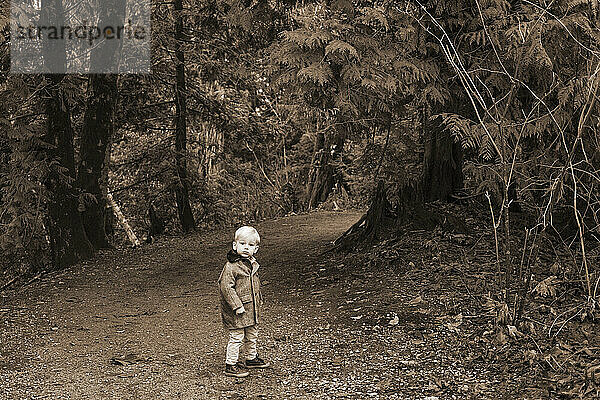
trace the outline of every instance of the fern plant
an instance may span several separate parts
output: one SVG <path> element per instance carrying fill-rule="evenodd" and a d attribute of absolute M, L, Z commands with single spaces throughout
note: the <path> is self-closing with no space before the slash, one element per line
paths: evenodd
<path fill-rule="evenodd" d="M 357 140 L 375 135 L 384 136 L 392 121 L 399 118 L 403 111 L 403 106 L 416 97 L 440 100 L 443 96 L 441 87 L 435 84 L 439 71 L 434 63 L 419 57 L 418 33 L 407 16 L 390 8 L 386 2 L 373 2 L 361 7 L 346 1 L 339 1 L 330 6 L 322 2 L 298 8 L 292 16 L 297 29 L 283 32 L 278 40 L 271 48 L 272 77 L 283 98 L 290 102 L 298 102 L 307 112 L 308 130 L 315 133 L 316 150 L 323 150 L 313 154 L 313 160 L 320 158 L 320 165 L 334 165 L 323 156 L 330 153 L 334 158 L 343 150 L 346 139 Z"/>
<path fill-rule="evenodd" d="M 44 218 L 45 214 L 45 207 L 48 197 L 43 181 L 48 173 L 50 166 L 47 160 L 41 156 L 41 150 L 45 146 L 40 137 L 42 131 L 35 125 L 25 125 L 21 123 L 15 123 L 9 120 L 11 110 L 1 106 L 0 127 L 1 134 L 0 148 L 0 250 L 4 256 L 0 265 L 0 274 L 4 280 L 31 271 L 43 269 L 49 261 L 47 256 L 48 244 Z M 10 97 L 12 101 L 3 104 L 13 104 L 18 107 L 23 105 L 22 101 L 27 93 L 22 91 L 24 83 L 19 76 L 11 76 L 0 96 L 6 98 Z"/>
<path fill-rule="evenodd" d="M 415 1 L 416 19 L 439 47 L 447 64 L 454 73 L 453 79 L 471 107 L 466 113 L 446 112 L 439 114 L 445 127 L 463 147 L 476 153 L 469 163 L 468 171 L 476 181 L 477 190 L 495 192 L 498 206 L 495 229 L 501 226 L 505 238 L 502 253 L 508 290 L 513 270 L 508 205 L 515 200 L 527 201 L 529 210 L 537 212 L 539 226 L 546 227 L 552 223 L 552 214 L 560 207 L 571 208 L 578 247 L 578 259 L 585 268 L 583 276 L 589 305 L 594 309 L 597 295 L 592 289 L 583 236 L 587 231 L 597 229 L 599 212 L 597 188 L 600 181 L 600 165 L 597 148 L 598 106 L 596 98 L 600 85 L 600 56 L 597 29 L 597 2 L 566 0 L 549 3 L 533 0 L 510 2 L 503 0 L 454 1 L 451 5 L 438 1 L 423 3 Z M 520 194 L 512 199 L 509 190 L 516 184 Z"/>
<path fill-rule="evenodd" d="M 391 13 L 379 4 L 361 8 L 351 7 L 352 18 L 347 8 L 332 9 L 319 3 L 298 9 L 295 18 L 298 29 L 283 32 L 279 41 L 272 46 L 271 57 L 275 82 L 285 93 L 302 93 L 304 104 L 334 116 L 336 121 L 351 121 L 361 117 L 379 118 L 384 114 L 392 113 L 396 104 L 416 93 L 419 87 L 432 80 L 437 74 L 435 67 L 417 59 L 413 53 L 414 48 L 415 30 L 402 15 Z M 439 91 L 429 88 L 429 96 L 440 96 Z"/>

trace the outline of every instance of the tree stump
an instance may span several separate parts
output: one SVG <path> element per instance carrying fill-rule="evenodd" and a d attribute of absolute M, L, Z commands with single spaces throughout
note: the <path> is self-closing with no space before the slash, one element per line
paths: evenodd
<path fill-rule="evenodd" d="M 370 207 L 366 214 L 364 215 L 341 236 L 334 243 L 334 250 L 350 251 L 358 245 L 362 243 L 372 243 L 379 238 L 379 234 L 384 226 L 395 221 L 395 214 L 387 198 L 384 183 L 383 181 L 379 181 Z"/>

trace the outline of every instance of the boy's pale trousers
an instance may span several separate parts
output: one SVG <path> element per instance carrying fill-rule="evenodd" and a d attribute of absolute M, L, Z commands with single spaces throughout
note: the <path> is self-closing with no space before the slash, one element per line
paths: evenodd
<path fill-rule="evenodd" d="M 226 355 L 226 364 L 232 365 L 237 363 L 239 358 L 240 349 L 244 346 L 247 353 L 246 355 L 246 359 L 254 359 L 257 355 L 257 344 L 258 330 L 256 325 L 255 325 L 244 328 L 236 329 L 230 329 L 229 331 L 230 335 Z"/>

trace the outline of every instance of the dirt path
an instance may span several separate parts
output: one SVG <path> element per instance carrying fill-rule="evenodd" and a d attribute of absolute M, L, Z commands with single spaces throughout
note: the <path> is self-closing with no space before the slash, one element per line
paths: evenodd
<path fill-rule="evenodd" d="M 489 328 L 469 303 L 470 292 L 464 286 L 464 274 L 449 247 L 428 239 L 431 235 L 425 232 L 405 235 L 394 249 L 378 246 L 379 258 L 369 253 L 355 253 L 350 256 L 319 256 L 329 243 L 361 216 L 357 213 L 322 212 L 265 222 L 257 225 L 263 239 L 259 253 L 265 297 L 264 318 L 259 337 L 259 351 L 274 366 L 243 379 L 226 378 L 222 373 L 226 336 L 221 327 L 215 284 L 231 239 L 231 231 L 192 235 L 184 238 L 163 238 L 158 243 L 140 248 L 103 253 L 92 262 L 41 278 L 22 289 L 3 293 L 0 308 L 0 399 L 417 399 L 426 400 L 459 399 L 542 398 L 545 389 L 525 374 L 526 368 L 506 362 L 512 357 L 510 347 L 495 345 L 483 332 Z"/>
<path fill-rule="evenodd" d="M 299 290 L 299 271 L 318 263 L 318 255 L 326 245 L 359 217 L 356 213 L 318 213 L 265 222 L 258 225 L 263 241 L 258 257 L 264 268 L 262 274 L 265 285 L 265 322 L 260 339 L 263 355 L 272 360 L 275 367 L 241 381 L 224 377 L 222 371 L 225 335 L 221 327 L 214 287 L 230 240 L 230 232 L 199 234 L 184 238 L 164 239 L 155 244 L 137 249 L 104 253 L 92 262 L 74 267 L 64 272 L 47 276 L 21 290 L 3 292 L 0 313 L 2 325 L 0 340 L 0 398 L 5 399 L 39 398 L 106 399 L 213 399 L 223 397 L 238 398 L 284 398 L 288 388 L 285 380 L 294 374 L 294 366 L 306 363 L 299 354 L 289 354 L 288 349 L 292 344 L 307 345 L 295 333 L 312 327 L 313 317 L 305 314 L 310 304 L 297 304 L 298 296 L 289 294 Z M 290 392 L 289 398 L 300 398 L 303 394 Z"/>

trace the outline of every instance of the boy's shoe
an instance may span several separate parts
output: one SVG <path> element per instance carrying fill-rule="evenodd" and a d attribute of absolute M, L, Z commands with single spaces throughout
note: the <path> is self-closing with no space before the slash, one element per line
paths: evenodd
<path fill-rule="evenodd" d="M 263 360 L 257 356 L 255 358 L 250 360 L 246 360 L 245 364 L 247 368 L 266 368 L 270 366 L 270 363 Z"/>
<path fill-rule="evenodd" d="M 248 369 L 245 364 L 244 362 L 240 361 L 239 360 L 236 364 L 239 368 L 243 370 L 247 370 Z"/>
<path fill-rule="evenodd" d="M 225 375 L 230 376 L 241 378 L 249 375 L 249 373 L 247 370 L 240 368 L 241 367 L 237 364 L 233 365 L 228 364 L 225 364 Z"/>

